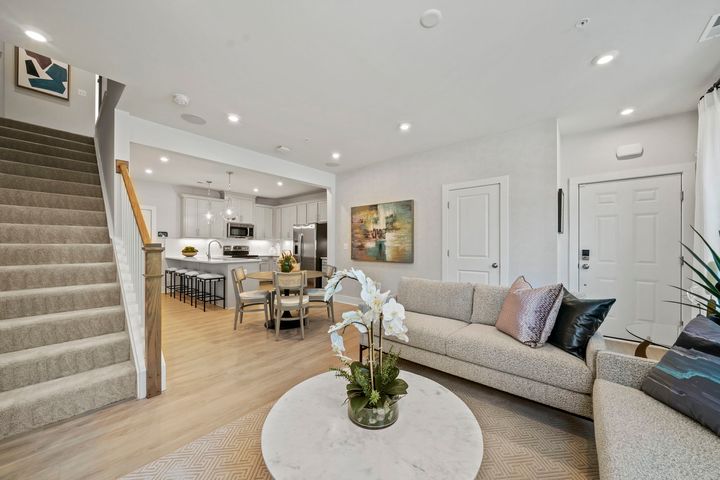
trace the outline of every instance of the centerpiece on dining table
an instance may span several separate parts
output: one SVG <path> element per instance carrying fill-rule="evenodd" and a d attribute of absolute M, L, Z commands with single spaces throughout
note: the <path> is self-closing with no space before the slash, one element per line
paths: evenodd
<path fill-rule="evenodd" d="M 342 321 L 335 324 L 329 330 L 333 350 L 346 367 L 330 369 L 346 381 L 348 416 L 356 424 L 362 427 L 373 429 L 385 428 L 395 423 L 399 414 L 399 400 L 407 394 L 408 384 L 398 377 L 400 372 L 397 366 L 399 355 L 391 350 L 387 354 L 382 350 L 383 329 L 385 336 L 394 337 L 406 342 L 408 341 L 404 307 L 391 297 L 389 291 L 381 292 L 380 285 L 364 274 L 360 269 L 340 270 L 328 281 L 325 296 L 326 301 L 342 289 L 340 282 L 346 278 L 354 279 L 361 284 L 361 297 L 364 303 L 357 310 L 345 312 L 342 316 Z M 342 334 L 351 325 L 367 338 L 369 354 L 366 362 L 355 361 L 344 355 L 345 349 Z"/>
<path fill-rule="evenodd" d="M 299 266 L 296 259 L 292 253 L 293 252 L 289 251 L 283 251 L 277 261 L 278 267 L 282 273 L 288 273 L 294 271 L 299 270 Z"/>

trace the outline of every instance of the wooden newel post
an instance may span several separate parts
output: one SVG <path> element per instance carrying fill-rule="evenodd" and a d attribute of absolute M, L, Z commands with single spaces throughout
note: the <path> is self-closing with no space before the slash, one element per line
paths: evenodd
<path fill-rule="evenodd" d="M 143 247 L 145 254 L 145 338 L 146 364 L 146 397 L 149 398 L 161 394 L 161 379 L 162 328 L 161 313 L 161 279 L 163 275 L 162 266 L 162 253 L 164 249 L 161 244 L 148 244 Z"/>

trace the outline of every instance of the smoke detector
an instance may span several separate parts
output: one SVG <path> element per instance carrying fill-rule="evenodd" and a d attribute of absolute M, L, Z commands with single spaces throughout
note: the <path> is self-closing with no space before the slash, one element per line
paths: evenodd
<path fill-rule="evenodd" d="M 277 145 L 275 149 L 278 153 L 285 154 L 289 153 L 291 150 L 290 148 L 284 145 Z"/>
<path fill-rule="evenodd" d="M 436 27 L 442 19 L 442 14 L 440 10 L 434 9 L 429 9 L 422 13 L 420 18 L 420 22 L 421 26 L 428 29 Z"/>
<path fill-rule="evenodd" d="M 699 43 L 715 38 L 720 37 L 720 14 L 714 14 L 711 18 L 699 39 L 698 42 Z"/>
<path fill-rule="evenodd" d="M 188 96 L 184 94 L 178 93 L 174 94 L 172 98 L 174 103 L 181 106 L 187 106 L 190 102 L 190 100 Z"/>

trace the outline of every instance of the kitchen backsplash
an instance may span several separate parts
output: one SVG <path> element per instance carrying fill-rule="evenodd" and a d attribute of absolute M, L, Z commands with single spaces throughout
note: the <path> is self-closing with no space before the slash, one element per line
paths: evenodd
<path fill-rule="evenodd" d="M 279 241 L 257 240 L 227 239 L 219 239 L 221 245 L 245 245 L 250 246 L 250 255 L 278 255 L 284 250 L 292 250 L 292 242 L 290 241 L 277 242 Z M 204 255 L 207 249 L 208 243 L 214 239 L 194 238 L 162 238 L 158 240 L 165 245 L 165 255 L 179 255 L 182 249 L 187 246 L 194 246 L 200 253 Z M 213 243 L 211 253 L 214 256 L 222 255 L 222 249 L 215 243 Z"/>

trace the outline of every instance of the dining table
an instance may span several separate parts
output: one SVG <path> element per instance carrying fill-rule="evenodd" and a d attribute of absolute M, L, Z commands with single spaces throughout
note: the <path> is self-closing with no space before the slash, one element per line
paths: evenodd
<path fill-rule="evenodd" d="M 260 271 L 256 272 L 247 273 L 247 278 L 253 279 L 262 282 L 273 282 L 274 272 L 272 271 Z M 300 324 L 300 320 L 290 320 L 286 321 L 282 321 L 280 325 L 280 329 L 284 329 L 299 328 Z M 314 280 L 323 277 L 323 272 L 314 270 L 303 270 L 306 274 L 306 278 L 309 280 Z M 264 323 L 267 329 L 275 329 L 274 316 L 274 308 L 270 308 L 270 320 Z M 276 291 L 274 287 L 271 291 L 272 304 L 274 305 Z M 289 318 L 293 316 L 289 311 L 285 311 L 282 316 L 285 318 Z M 289 294 L 289 291 L 285 290 L 285 295 Z"/>

